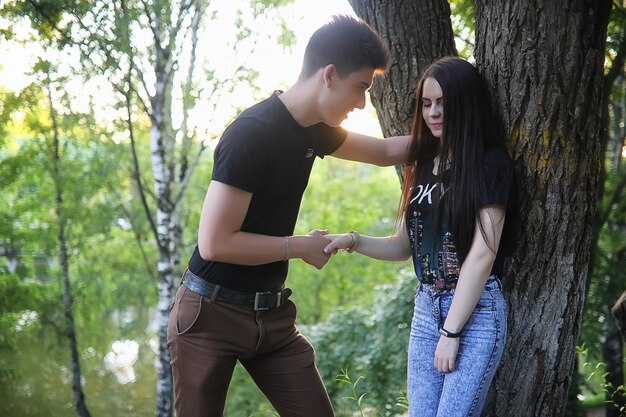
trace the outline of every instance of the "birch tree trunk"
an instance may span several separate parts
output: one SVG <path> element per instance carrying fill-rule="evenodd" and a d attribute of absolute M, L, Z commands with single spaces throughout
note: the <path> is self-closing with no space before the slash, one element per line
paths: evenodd
<path fill-rule="evenodd" d="M 167 328 L 169 313 L 169 304 L 173 294 L 180 263 L 180 255 L 177 249 L 181 247 L 182 233 L 180 218 L 181 198 L 195 165 L 188 166 L 187 153 L 182 151 L 183 159 L 177 160 L 175 131 L 172 126 L 172 108 L 171 104 L 174 75 L 177 69 L 181 49 L 177 42 L 184 21 L 190 17 L 190 23 L 184 28 L 190 32 L 191 63 L 188 70 L 187 85 L 182 88 L 189 91 L 195 60 L 195 51 L 198 40 L 197 34 L 202 14 L 201 1 L 191 0 L 182 3 L 173 11 L 171 20 L 162 18 L 159 14 L 146 10 L 152 21 L 154 48 L 154 74 L 156 79 L 153 93 L 150 97 L 150 106 L 149 115 L 151 122 L 150 138 L 152 170 L 156 200 L 156 221 L 154 225 L 159 258 L 157 263 L 158 285 L 158 331 L 157 394 L 156 417 L 171 417 L 173 408 L 172 397 L 173 387 L 169 351 L 167 347 Z M 187 134 L 186 126 L 182 126 L 185 141 Z M 184 108 L 185 120 L 189 109 Z M 201 146 L 198 158 L 205 146 Z"/>
<path fill-rule="evenodd" d="M 65 233 L 65 219 L 63 209 L 63 198 L 60 162 L 60 146 L 58 122 L 50 90 L 48 88 L 48 97 L 50 109 L 50 115 L 52 123 L 53 147 L 53 176 L 55 187 L 56 216 L 58 221 L 58 231 L 57 235 L 59 247 L 59 260 L 61 268 L 61 274 L 63 289 L 63 302 L 66 325 L 66 331 L 71 357 L 72 391 L 77 413 L 79 417 L 90 417 L 90 413 L 87 407 L 84 394 L 82 388 L 80 365 L 80 356 L 78 350 L 78 346 L 74 321 L 72 291 L 69 276 L 68 254 Z"/>
<path fill-rule="evenodd" d="M 516 165 L 520 190 L 521 233 L 504 284 L 509 307 L 509 335 L 505 352 L 484 415 L 495 416 L 562 416 L 574 369 L 575 347 L 580 330 L 594 214 L 596 209 L 601 145 L 599 141 L 606 32 L 611 4 L 610 0 L 589 2 L 582 0 L 565 1 L 545 0 L 530 3 L 518 0 L 477 1 L 476 8 L 476 63 L 492 87 L 496 104 L 508 130 L 510 146 Z"/>

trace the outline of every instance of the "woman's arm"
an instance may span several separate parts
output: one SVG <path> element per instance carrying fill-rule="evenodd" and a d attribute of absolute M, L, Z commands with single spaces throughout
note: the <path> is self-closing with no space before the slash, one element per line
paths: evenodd
<path fill-rule="evenodd" d="M 460 332 L 471 315 L 481 295 L 494 263 L 503 228 L 505 216 L 505 209 L 501 206 L 486 206 L 479 211 L 484 231 L 484 237 L 480 226 L 477 222 L 472 244 L 467 256 L 462 265 L 453 300 L 445 322 L 443 328 L 452 333 Z M 435 354 L 435 367 L 442 372 L 453 371 L 460 339 L 441 336 Z"/>
<path fill-rule="evenodd" d="M 397 233 L 391 236 L 383 237 L 373 237 L 364 235 L 357 235 L 349 233 L 345 234 L 331 234 L 324 236 L 331 241 L 324 249 L 325 253 L 333 253 L 340 249 L 351 249 L 359 253 L 374 259 L 393 261 L 403 261 L 408 259 L 411 255 L 410 245 L 407 233 L 404 225 L 399 225 Z M 354 241 L 358 236 L 358 242 Z"/>

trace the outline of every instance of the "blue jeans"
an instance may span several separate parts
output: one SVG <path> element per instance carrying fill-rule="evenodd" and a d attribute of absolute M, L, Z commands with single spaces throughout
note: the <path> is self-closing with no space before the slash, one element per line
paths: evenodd
<path fill-rule="evenodd" d="M 408 394 L 410 417 L 459 417 L 480 416 L 488 390 L 502 356 L 506 339 L 507 323 L 507 307 L 501 291 L 501 285 L 497 277 L 491 276 L 487 281 L 485 288 L 475 308 L 463 329 L 454 371 L 449 373 L 441 373 L 434 366 L 434 355 L 440 336 L 437 329 L 445 322 L 454 294 L 454 290 L 437 291 L 433 286 L 419 283 L 415 293 L 415 306 L 410 335 L 408 358 Z"/>

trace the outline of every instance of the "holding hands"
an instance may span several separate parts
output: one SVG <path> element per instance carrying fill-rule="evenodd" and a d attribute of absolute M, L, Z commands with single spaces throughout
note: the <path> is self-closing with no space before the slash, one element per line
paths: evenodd
<path fill-rule="evenodd" d="M 335 255 L 341 248 L 350 252 L 358 246 L 359 237 L 358 233 L 354 232 L 343 234 L 329 234 L 327 230 L 316 229 L 311 231 L 305 236 L 307 238 L 306 253 L 301 257 L 304 261 L 318 269 L 322 269 L 326 264 L 332 255 Z"/>
<path fill-rule="evenodd" d="M 300 256 L 302 260 L 318 269 L 322 269 L 326 264 L 330 258 L 331 255 L 326 253 L 324 250 L 329 241 L 326 237 L 328 234 L 328 230 L 322 230 L 316 229 L 311 231 L 306 235 L 300 237 L 304 238 L 303 243 L 304 243 L 302 256 Z"/>
<path fill-rule="evenodd" d="M 336 254 L 338 250 L 343 249 L 349 252 L 353 251 L 359 243 L 360 237 L 357 232 L 352 231 L 352 232 L 344 234 L 330 234 L 326 235 L 326 239 L 330 242 L 324 249 L 324 252 L 328 254 Z"/>

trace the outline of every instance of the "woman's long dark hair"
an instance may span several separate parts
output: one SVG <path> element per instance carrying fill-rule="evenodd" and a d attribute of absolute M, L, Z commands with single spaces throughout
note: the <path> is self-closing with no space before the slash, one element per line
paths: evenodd
<path fill-rule="evenodd" d="M 479 210 L 485 200 L 486 194 L 483 169 L 485 151 L 491 148 L 499 148 L 506 152 L 502 123 L 493 109 L 490 101 L 488 87 L 485 80 L 473 65 L 459 57 L 446 57 L 437 61 L 426 69 L 416 89 L 416 103 L 412 126 L 409 159 L 410 163 L 405 172 L 405 180 L 399 217 L 406 213 L 412 190 L 424 168 L 439 154 L 438 178 L 444 185 L 446 190 L 442 200 L 437 209 L 436 220 L 442 215 L 448 215 L 449 224 L 459 256 L 463 261 L 470 248 L 475 230 L 476 222 L 479 218 Z M 433 77 L 440 85 L 443 95 L 443 133 L 441 139 L 434 137 L 424 120 L 422 114 L 422 98 L 424 79 Z M 484 237 L 486 238 L 482 223 L 479 224 Z M 445 203 L 448 211 L 441 211 Z M 497 248 L 491 248 L 495 253 Z"/>

